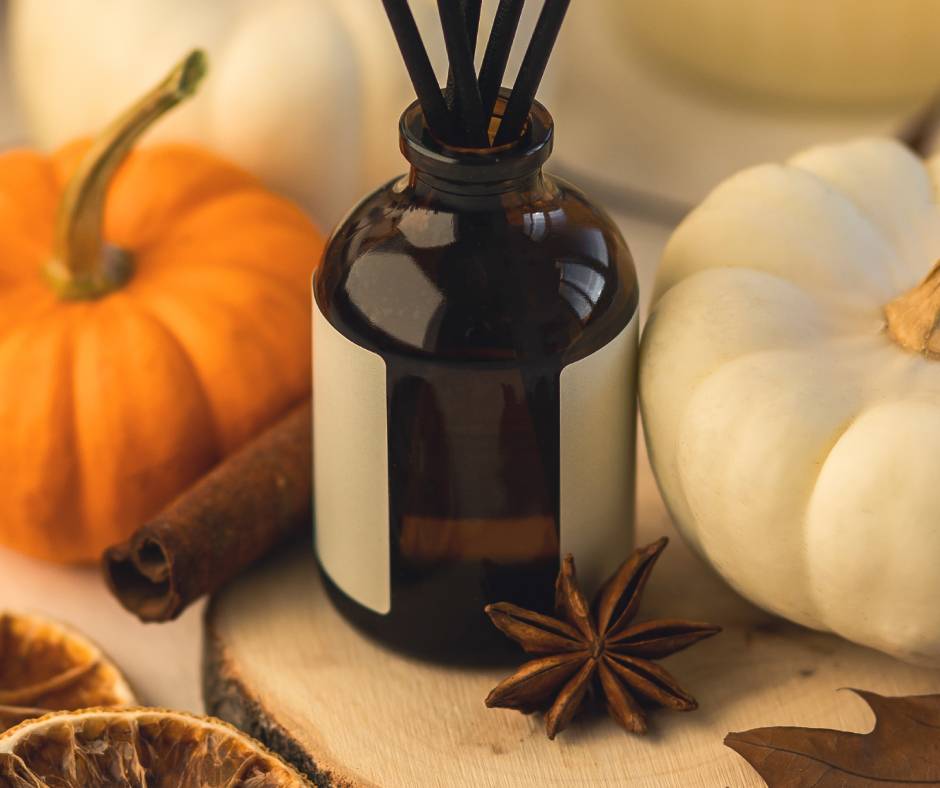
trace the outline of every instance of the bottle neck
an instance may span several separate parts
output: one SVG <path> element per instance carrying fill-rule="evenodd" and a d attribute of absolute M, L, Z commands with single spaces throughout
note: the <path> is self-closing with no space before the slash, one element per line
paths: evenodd
<path fill-rule="evenodd" d="M 400 147 L 405 158 L 411 166 L 408 184 L 415 198 L 425 197 L 466 207 L 491 204 L 496 200 L 504 204 L 515 202 L 511 195 L 520 195 L 520 204 L 528 196 L 541 193 L 551 185 L 551 179 L 543 174 L 542 167 L 552 153 L 554 137 L 553 121 L 547 110 L 535 101 L 526 129 L 520 139 L 504 145 L 487 148 L 465 148 L 449 145 L 433 137 L 427 127 L 419 104 L 415 102 L 403 114 L 400 123 Z M 496 124 L 504 109 L 508 94 L 504 91 L 499 100 L 492 120 Z"/>
<path fill-rule="evenodd" d="M 413 165 L 410 170 L 409 184 L 415 195 L 419 197 L 423 196 L 465 198 L 501 197 L 513 193 L 528 194 L 542 191 L 545 187 L 545 177 L 540 166 L 529 171 L 506 178 L 490 181 L 470 181 L 462 179 L 444 177 L 419 168 Z"/>

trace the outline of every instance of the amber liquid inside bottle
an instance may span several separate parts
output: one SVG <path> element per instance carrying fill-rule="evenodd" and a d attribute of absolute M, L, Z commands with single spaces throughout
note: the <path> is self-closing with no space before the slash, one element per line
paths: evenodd
<path fill-rule="evenodd" d="M 552 146 L 553 124 L 545 109 L 536 104 L 524 140 L 502 150 L 474 151 L 450 149 L 429 136 L 416 105 L 406 111 L 401 124 L 402 151 L 411 164 L 411 173 L 386 185 L 360 203 L 333 234 L 314 282 L 315 308 L 344 341 L 381 359 L 384 368 L 387 468 L 388 609 L 372 610 L 335 579 L 337 559 L 323 560 L 330 548 L 319 548 L 327 587 L 337 607 L 357 625 L 393 647 L 439 660 L 478 663 L 503 656 L 506 642 L 482 613 L 485 604 L 501 600 L 550 612 L 562 545 L 560 515 L 564 467 L 562 425 L 592 422 L 591 406 L 564 413 L 562 370 L 608 346 L 635 324 L 638 299 L 636 279 L 629 251 L 611 220 L 573 187 L 541 170 Z M 319 364 L 315 373 L 315 466 L 333 474 L 336 451 L 316 443 L 316 428 L 343 415 L 322 413 L 316 375 L 325 378 L 341 365 L 337 355 Z M 626 493 L 618 492 L 620 508 L 632 507 L 633 445 L 616 449 Z M 377 485 L 365 479 L 357 487 L 355 462 L 348 460 L 343 479 L 354 495 L 371 496 Z M 341 529 L 334 508 L 317 505 L 317 529 Z M 633 440 L 621 427 L 595 447 L 602 474 L 607 443 Z M 633 401 L 623 401 L 618 423 L 633 419 Z M 627 365 L 635 348 L 635 336 L 624 341 Z M 324 495 L 327 482 L 318 475 L 314 498 Z M 623 511 L 622 529 L 629 535 L 632 511 Z M 325 347 L 315 331 L 314 356 Z M 632 392 L 632 380 L 617 383 Z"/>

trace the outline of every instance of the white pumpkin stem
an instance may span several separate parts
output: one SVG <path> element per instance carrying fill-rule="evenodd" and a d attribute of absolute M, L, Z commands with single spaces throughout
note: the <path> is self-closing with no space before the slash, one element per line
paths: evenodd
<path fill-rule="evenodd" d="M 886 328 L 888 334 L 897 344 L 909 351 L 921 354 L 933 359 L 940 359 L 940 261 L 938 261 L 922 283 L 889 303 L 885 308 Z"/>
<path fill-rule="evenodd" d="M 155 121 L 194 93 L 207 70 L 207 60 L 204 52 L 196 50 L 190 53 L 156 86 L 114 121 L 94 140 L 65 189 L 57 214 L 52 259 L 45 268 L 46 277 L 63 299 L 91 299 L 99 297 L 123 285 L 133 274 L 133 262 L 129 252 L 109 246 L 102 240 L 105 200 L 113 175 L 129 154 L 137 140 Z"/>

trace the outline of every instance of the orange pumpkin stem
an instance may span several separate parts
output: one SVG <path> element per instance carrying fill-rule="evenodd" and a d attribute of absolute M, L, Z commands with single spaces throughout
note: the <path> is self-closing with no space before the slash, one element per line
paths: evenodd
<path fill-rule="evenodd" d="M 45 268 L 46 277 L 62 299 L 92 299 L 100 297 L 122 286 L 133 274 L 133 261 L 129 252 L 109 246 L 103 240 L 103 224 L 106 195 L 114 173 L 126 158 L 139 138 L 155 121 L 194 93 L 208 68 L 205 52 L 196 49 L 186 56 L 162 81 L 108 126 L 94 141 L 66 187 L 56 218 L 53 258 Z"/>

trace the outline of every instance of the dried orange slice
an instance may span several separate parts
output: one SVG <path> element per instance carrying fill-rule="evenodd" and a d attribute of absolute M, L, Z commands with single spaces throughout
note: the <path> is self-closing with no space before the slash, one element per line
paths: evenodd
<path fill-rule="evenodd" d="M 60 624 L 37 616 L 0 611 L 0 731 L 23 720 L 40 716 L 55 710 L 83 708 L 93 706 L 128 706 L 136 703 L 133 693 L 121 673 L 94 644 L 78 633 Z"/>
<path fill-rule="evenodd" d="M 94 785 L 121 788 L 312 788 L 308 780 L 257 742 L 231 726 L 216 719 L 163 710 L 138 708 L 134 709 L 92 709 L 74 712 L 57 712 L 35 720 L 29 720 L 0 735 L 0 786 L 7 788 L 89 788 Z"/>

